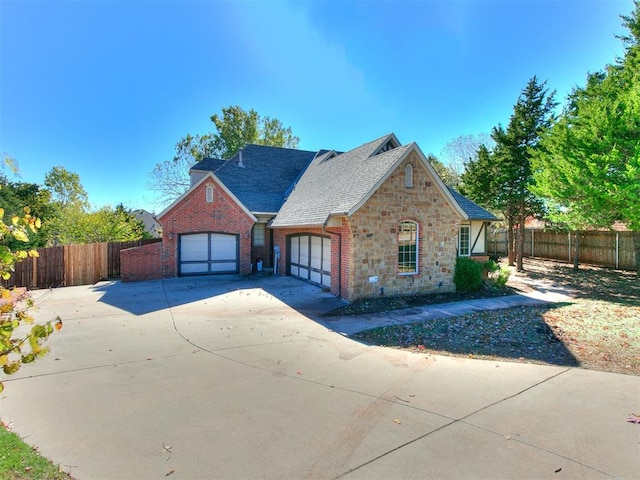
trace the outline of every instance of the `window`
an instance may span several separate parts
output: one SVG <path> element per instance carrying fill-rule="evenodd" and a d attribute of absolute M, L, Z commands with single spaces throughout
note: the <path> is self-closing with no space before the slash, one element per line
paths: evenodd
<path fill-rule="evenodd" d="M 408 189 L 409 188 L 413 187 L 413 167 L 410 163 L 405 166 L 405 185 Z"/>
<path fill-rule="evenodd" d="M 398 274 L 414 274 L 418 273 L 418 223 L 409 221 L 399 223 L 398 238 Z"/>
<path fill-rule="evenodd" d="M 464 226 L 460 226 L 459 233 L 459 256 L 470 256 L 470 226 L 466 225 L 462 225 Z"/>
<path fill-rule="evenodd" d="M 205 197 L 206 203 L 213 203 L 213 191 L 214 193 L 213 186 L 211 185 L 206 185 L 205 190 Z"/>
<path fill-rule="evenodd" d="M 266 227 L 264 223 L 256 223 L 253 228 L 253 246 L 258 247 L 264 246 L 265 242 L 265 235 Z"/>

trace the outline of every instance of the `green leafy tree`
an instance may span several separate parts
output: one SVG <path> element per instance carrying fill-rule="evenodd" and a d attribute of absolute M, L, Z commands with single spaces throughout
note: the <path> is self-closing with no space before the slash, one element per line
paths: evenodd
<path fill-rule="evenodd" d="M 458 187 L 459 180 L 459 176 L 456 170 L 451 167 L 444 164 L 437 158 L 434 155 L 430 154 L 426 157 L 431 164 L 438 175 L 447 186 L 454 188 Z"/>
<path fill-rule="evenodd" d="M 51 214 L 44 223 L 46 229 L 49 234 L 49 245 L 56 245 L 74 243 L 74 232 L 79 228 L 79 224 L 89 208 L 88 195 L 81 183 L 79 175 L 61 166 L 55 166 L 45 175 L 44 184 L 50 194 L 52 210 Z"/>
<path fill-rule="evenodd" d="M 493 150 L 479 149 L 477 159 L 469 162 L 466 170 L 462 177 L 463 189 L 472 199 L 502 213 L 508 225 L 509 239 L 509 263 L 513 265 L 514 255 L 518 271 L 523 269 L 522 255 L 524 248 L 524 227 L 526 218 L 531 215 L 539 215 L 543 210 L 543 202 L 533 191 L 533 170 L 531 164 L 534 153 L 539 147 L 541 136 L 554 123 L 553 111 L 556 105 L 554 92 L 549 93 L 544 82 L 540 83 L 534 75 L 522 91 L 515 105 L 506 130 L 500 124 L 492 130 L 491 137 L 495 144 Z M 516 236 L 514 236 L 514 229 L 517 225 Z M 490 178 L 480 178 L 486 175 Z"/>
<path fill-rule="evenodd" d="M 136 218 L 133 212 L 121 204 L 114 208 L 107 206 L 92 211 L 89 207 L 88 195 L 81 183 L 79 175 L 69 171 L 62 167 L 55 167 L 45 176 L 45 184 L 51 197 L 51 214 L 50 219 L 44 222 L 44 227 L 48 229 L 50 237 L 48 243 L 57 245 L 74 244 L 83 244 L 101 242 L 114 242 L 135 240 L 146 237 L 143 221 Z"/>
<path fill-rule="evenodd" d="M 543 139 L 542 146 L 535 158 L 537 192 L 544 196 L 552 207 L 552 219 L 574 230 L 597 227 L 610 228 L 615 221 L 622 221 L 635 232 L 634 241 L 638 271 L 640 271 L 640 161 L 640 5 L 636 0 L 631 16 L 621 16 L 629 34 L 620 37 L 625 45 L 625 55 L 603 71 L 589 74 L 585 86 L 573 90 L 558 121 Z"/>
<path fill-rule="evenodd" d="M 16 289 L 10 290 L 0 285 L 0 365 L 5 375 L 10 375 L 16 373 L 22 365 L 30 363 L 46 354 L 48 350 L 43 343 L 54 330 L 62 328 L 62 323 L 59 317 L 55 323 L 49 322 L 42 324 L 35 324 L 34 319 L 29 311 L 34 305 L 32 300 L 24 289 Z M 24 207 L 22 215 L 13 214 L 9 223 L 5 222 L 5 211 L 0 206 L 0 275 L 4 280 L 8 280 L 14 271 L 15 264 L 29 257 L 35 257 L 39 254 L 33 249 L 18 249 L 10 247 L 8 243 L 16 241 L 28 246 L 29 240 L 29 233 L 36 233 L 41 224 L 40 220 L 32 215 L 29 207 Z M 20 327 L 26 324 L 34 324 L 28 331 Z M 5 388 L 0 381 L 0 392 Z"/>
<path fill-rule="evenodd" d="M 289 148 L 298 148 L 299 138 L 294 136 L 290 127 L 285 127 L 280 120 L 266 116 L 262 117 L 253 109 L 246 111 L 238 106 L 223 107 L 221 115 L 215 114 L 210 117 L 217 131 L 195 136 L 188 134 L 176 144 L 176 153 L 172 159 L 156 164 L 149 176 L 148 187 L 157 193 L 159 203 L 168 203 L 182 194 L 189 186 L 189 169 L 196 163 L 205 158 L 229 159 L 247 144 L 255 144 Z"/>
<path fill-rule="evenodd" d="M 38 218 L 49 218 L 53 215 L 54 209 L 50 199 L 50 192 L 33 183 L 15 182 L 9 181 L 6 175 L 0 174 L 0 204 L 4 210 L 8 219 L 16 215 L 21 216 L 25 206 L 29 206 L 31 215 Z M 6 239 L 7 244 L 10 248 L 19 249 L 32 249 L 46 246 L 49 234 L 45 221 L 42 228 L 30 233 L 29 237 L 29 241 L 26 245 L 12 237 Z"/>
<path fill-rule="evenodd" d="M 44 183 L 51 193 L 51 198 L 53 202 L 65 207 L 72 205 L 77 205 L 85 210 L 89 205 L 87 193 L 82 185 L 78 174 L 70 171 L 61 166 L 56 166 L 45 175 Z"/>
<path fill-rule="evenodd" d="M 74 233 L 75 236 L 70 243 L 80 243 L 84 244 L 102 242 L 118 242 L 141 239 L 146 236 L 143 222 L 137 219 L 130 209 L 126 208 L 121 204 L 114 208 L 107 206 L 103 207 L 93 212 L 86 213 L 78 219 Z"/>

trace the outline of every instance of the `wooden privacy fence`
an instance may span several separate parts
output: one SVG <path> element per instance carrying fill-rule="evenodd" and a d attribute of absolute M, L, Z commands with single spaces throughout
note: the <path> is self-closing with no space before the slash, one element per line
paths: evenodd
<path fill-rule="evenodd" d="M 103 279 L 120 277 L 120 251 L 124 249 L 161 241 L 161 239 L 151 239 L 125 242 L 108 242 L 80 245 L 68 245 L 44 248 L 38 249 L 38 257 L 28 258 L 16 264 L 15 271 L 9 280 L 1 283 L 7 287 L 50 288 L 54 287 L 93 284 Z"/>
<path fill-rule="evenodd" d="M 625 270 L 636 270 L 636 262 L 634 246 L 634 232 L 609 232 L 592 231 L 588 232 L 579 232 L 579 263 L 596 265 Z M 575 251 L 575 232 L 567 233 L 525 229 L 525 235 L 524 256 L 573 262 Z M 488 235 L 488 241 L 487 250 L 489 254 L 498 255 L 507 255 L 507 230 L 500 230 Z"/>

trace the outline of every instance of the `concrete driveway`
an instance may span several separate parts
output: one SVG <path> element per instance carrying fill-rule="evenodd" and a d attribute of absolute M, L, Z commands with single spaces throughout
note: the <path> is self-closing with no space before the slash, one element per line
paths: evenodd
<path fill-rule="evenodd" d="M 40 321 L 60 315 L 66 325 L 50 339 L 51 354 L 6 380 L 0 404 L 0 419 L 76 478 L 151 479 L 267 478 L 271 479 L 520 478 L 640 478 L 640 426 L 626 422 L 627 416 L 640 410 L 640 378 L 568 368 L 431 356 L 362 345 L 326 327 L 318 315 L 341 302 L 317 288 L 291 278 L 202 277 L 124 284 L 117 282 L 34 292 Z"/>

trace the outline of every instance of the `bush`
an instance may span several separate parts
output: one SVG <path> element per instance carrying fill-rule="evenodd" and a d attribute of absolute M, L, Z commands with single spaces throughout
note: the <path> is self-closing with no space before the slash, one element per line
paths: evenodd
<path fill-rule="evenodd" d="M 454 277 L 454 284 L 455 282 L 457 292 L 473 292 L 481 290 L 483 286 L 483 264 L 475 261 L 467 257 L 457 257 Z"/>
<path fill-rule="evenodd" d="M 496 285 L 501 286 L 505 286 L 509 278 L 511 272 L 508 268 L 502 267 L 503 268 L 499 268 L 499 269 L 495 275 L 492 275 L 492 279 Z"/>

